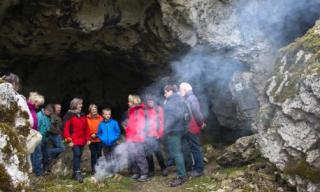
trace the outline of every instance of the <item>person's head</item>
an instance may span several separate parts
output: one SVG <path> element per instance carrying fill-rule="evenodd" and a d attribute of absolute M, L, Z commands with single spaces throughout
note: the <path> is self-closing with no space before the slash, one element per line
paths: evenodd
<path fill-rule="evenodd" d="M 105 120 L 109 120 L 111 117 L 111 109 L 109 108 L 104 108 L 102 111 L 102 115 Z"/>
<path fill-rule="evenodd" d="M 177 87 L 174 85 L 166 85 L 164 88 L 164 96 L 167 98 L 174 94 L 177 90 Z"/>
<path fill-rule="evenodd" d="M 156 104 L 155 99 L 153 95 L 148 94 L 147 96 L 146 94 L 145 101 L 148 107 L 153 108 Z"/>
<path fill-rule="evenodd" d="M 9 74 L 4 76 L 3 79 L 5 81 L 11 84 L 12 84 L 12 85 L 14 89 L 14 90 L 18 92 L 20 90 L 21 86 L 20 78 L 16 75 L 12 73 Z"/>
<path fill-rule="evenodd" d="M 35 106 L 36 110 L 37 109 L 42 105 L 43 105 L 45 101 L 43 96 L 36 92 L 30 92 L 29 95 L 28 101 Z"/>
<path fill-rule="evenodd" d="M 98 114 L 98 110 L 97 105 L 94 104 L 90 104 L 88 109 L 90 114 L 93 115 L 93 116 Z"/>
<path fill-rule="evenodd" d="M 83 105 L 83 100 L 80 98 L 75 98 L 71 100 L 70 105 L 70 109 L 78 112 L 81 112 Z"/>
<path fill-rule="evenodd" d="M 188 93 L 190 91 L 192 91 L 192 87 L 189 83 L 185 82 L 182 82 L 179 87 L 180 94 L 181 96 L 185 96 L 187 92 Z"/>
<path fill-rule="evenodd" d="M 61 104 L 54 104 L 54 113 L 59 114 L 61 113 L 61 108 L 62 110 Z"/>
<path fill-rule="evenodd" d="M 50 104 L 49 104 L 45 106 L 43 110 L 44 110 L 44 114 L 47 116 L 50 116 L 53 112 L 53 106 Z"/>
<path fill-rule="evenodd" d="M 141 100 L 140 96 L 136 95 L 129 95 L 128 98 L 128 103 L 129 107 L 130 107 L 141 104 Z"/>

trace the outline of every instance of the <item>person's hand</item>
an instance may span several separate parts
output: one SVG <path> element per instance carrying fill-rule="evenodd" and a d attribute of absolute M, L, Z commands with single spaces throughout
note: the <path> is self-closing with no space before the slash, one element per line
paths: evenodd
<path fill-rule="evenodd" d="M 74 146 L 73 142 L 69 142 L 68 145 L 69 147 L 73 147 Z"/>
<path fill-rule="evenodd" d="M 202 129 L 206 127 L 207 126 L 206 123 L 203 123 L 201 127 Z"/>
<path fill-rule="evenodd" d="M 89 139 L 87 142 L 87 145 L 90 145 L 91 143 L 91 141 Z"/>
<path fill-rule="evenodd" d="M 92 138 L 96 138 L 97 137 L 96 134 L 92 134 L 91 137 Z"/>

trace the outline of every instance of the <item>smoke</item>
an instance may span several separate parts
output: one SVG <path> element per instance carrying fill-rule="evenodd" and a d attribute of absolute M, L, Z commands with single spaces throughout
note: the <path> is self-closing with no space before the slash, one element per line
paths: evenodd
<path fill-rule="evenodd" d="M 189 82 L 201 102 L 201 106 L 205 116 L 210 119 L 213 110 L 218 117 L 220 124 L 226 126 L 236 126 L 237 118 L 235 114 L 237 102 L 246 103 L 257 103 L 255 94 L 253 87 L 245 88 L 244 82 L 236 82 L 237 90 L 241 90 L 238 95 L 240 97 L 233 101 L 229 83 L 234 79 L 235 74 L 240 74 L 244 72 L 252 72 L 256 73 L 258 68 L 263 68 L 259 71 L 264 77 L 263 70 L 270 73 L 273 68 L 274 54 L 280 47 L 285 45 L 301 35 L 314 24 L 315 20 L 319 18 L 320 0 L 241 0 L 227 3 L 225 7 L 228 13 L 226 17 L 219 22 L 215 21 L 214 12 L 210 19 L 210 14 L 205 19 L 206 23 L 204 28 L 195 29 L 198 34 L 201 34 L 201 30 L 206 31 L 208 36 L 204 37 L 200 37 L 202 44 L 192 48 L 189 52 L 179 59 L 172 61 L 171 66 L 172 72 L 170 76 L 159 77 L 153 84 L 143 90 L 141 95 L 149 94 L 153 94 L 157 96 L 158 103 L 161 104 L 163 99 L 163 88 L 165 84 L 172 83 Z M 128 166 L 128 155 L 127 144 L 123 143 L 116 147 L 114 151 L 116 159 L 109 159 L 101 158 L 96 167 L 97 172 L 95 176 L 98 180 L 102 180 L 106 176 L 113 174 L 116 165 L 116 171 L 120 171 Z M 251 93 L 252 91 L 252 95 L 245 95 Z"/>
<path fill-rule="evenodd" d="M 98 161 L 95 167 L 96 172 L 94 176 L 97 181 L 101 181 L 107 177 L 111 176 L 116 173 L 128 167 L 128 158 L 129 160 L 128 151 L 128 147 L 127 143 L 122 143 L 118 145 L 110 152 L 111 153 L 106 154 L 98 159 Z"/>

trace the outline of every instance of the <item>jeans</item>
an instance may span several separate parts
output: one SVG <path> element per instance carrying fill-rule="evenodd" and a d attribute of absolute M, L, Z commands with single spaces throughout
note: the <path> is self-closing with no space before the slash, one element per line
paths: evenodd
<path fill-rule="evenodd" d="M 54 159 L 58 157 L 58 155 L 64 151 L 65 149 L 65 147 L 63 143 L 60 135 L 50 135 L 49 137 L 49 141 L 51 141 L 53 145 L 53 147 L 48 149 L 48 155 L 50 159 Z"/>
<path fill-rule="evenodd" d="M 80 171 L 80 167 L 81 159 L 84 147 L 85 146 L 83 146 L 76 145 L 72 147 L 73 155 L 73 171 L 75 171 L 73 172 Z"/>
<path fill-rule="evenodd" d="M 178 177 L 183 177 L 187 176 L 186 172 L 184 156 L 183 155 L 182 146 L 183 134 L 177 133 L 172 134 L 168 135 L 168 142 L 169 146 L 167 147 L 171 148 L 173 157 L 175 161 L 177 173 Z"/>
<path fill-rule="evenodd" d="M 174 152 L 173 154 L 172 149 L 169 142 L 168 137 L 168 135 L 165 140 L 166 145 L 167 157 L 167 166 L 170 167 L 168 166 L 173 166 L 174 164 Z"/>
<path fill-rule="evenodd" d="M 31 160 L 33 169 L 33 173 L 34 172 L 36 176 L 41 176 L 43 172 L 42 167 L 42 159 L 41 144 L 39 144 L 35 149 L 33 153 L 31 155 Z"/>
<path fill-rule="evenodd" d="M 164 158 L 161 151 L 159 141 L 155 138 L 151 137 L 147 137 L 145 143 L 146 150 L 147 152 L 146 157 L 148 162 L 149 172 L 154 172 L 155 169 L 154 164 L 153 157 L 153 155 L 154 153 L 158 161 L 159 165 L 161 169 L 162 170 L 166 169 L 166 164 L 165 166 Z"/>
<path fill-rule="evenodd" d="M 189 133 L 186 136 L 187 141 L 190 147 L 191 151 L 194 161 L 194 165 L 193 170 L 198 171 L 196 172 L 202 173 L 204 169 L 203 155 L 201 151 L 200 140 L 199 136 L 195 134 Z"/>
<path fill-rule="evenodd" d="M 144 148 L 144 144 L 142 143 L 133 142 L 129 142 L 127 143 L 128 147 L 128 150 L 130 158 L 132 165 L 131 163 L 133 173 L 143 175 L 148 175 L 148 163 L 146 159 L 145 149 Z"/>
<path fill-rule="evenodd" d="M 43 171 L 48 171 L 49 165 L 48 147 L 48 142 L 46 138 L 42 139 L 41 145 L 42 161 Z"/>
<path fill-rule="evenodd" d="M 91 164 L 92 172 L 95 172 L 95 166 L 97 162 L 97 160 L 101 157 L 102 151 L 102 146 L 101 142 L 94 142 L 89 145 L 89 147 L 91 154 Z"/>

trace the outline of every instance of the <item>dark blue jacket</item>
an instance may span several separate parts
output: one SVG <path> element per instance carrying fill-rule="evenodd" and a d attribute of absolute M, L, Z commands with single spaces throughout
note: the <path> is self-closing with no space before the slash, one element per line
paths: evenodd
<path fill-rule="evenodd" d="M 181 96 L 175 93 L 174 94 L 167 98 L 164 105 L 164 113 L 165 117 L 164 120 L 165 130 L 165 134 L 169 134 L 182 133 L 186 131 L 186 129 L 184 119 L 184 114 L 187 110 L 186 104 Z"/>
<path fill-rule="evenodd" d="M 113 146 L 119 138 L 120 136 L 120 129 L 117 121 L 113 119 L 111 119 L 107 121 L 103 120 L 99 125 L 98 129 L 97 136 L 105 146 Z"/>

